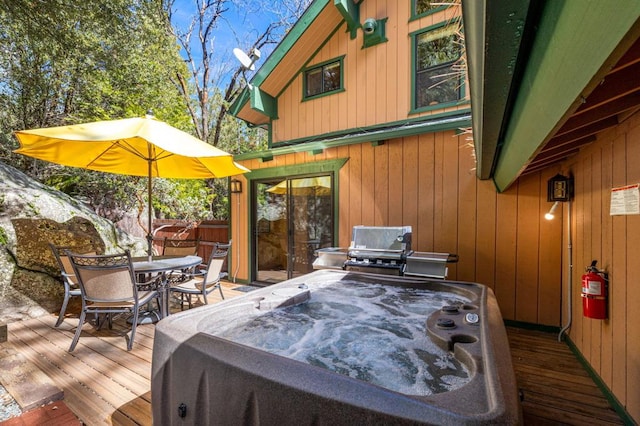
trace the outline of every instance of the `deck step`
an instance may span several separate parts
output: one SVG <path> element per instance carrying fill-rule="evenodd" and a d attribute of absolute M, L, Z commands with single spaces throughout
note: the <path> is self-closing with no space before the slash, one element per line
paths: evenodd
<path fill-rule="evenodd" d="M 54 384 L 54 382 L 44 373 L 24 356 L 16 351 L 13 346 L 5 342 L 0 345 L 0 382 L 16 401 L 23 412 L 25 412 L 64 398 L 64 392 Z"/>

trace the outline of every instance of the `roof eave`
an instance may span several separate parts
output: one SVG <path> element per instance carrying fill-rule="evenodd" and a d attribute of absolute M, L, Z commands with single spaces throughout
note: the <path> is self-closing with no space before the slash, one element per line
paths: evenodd
<path fill-rule="evenodd" d="M 473 118 L 473 129 L 477 163 L 477 176 L 481 179 L 488 179 L 492 176 L 499 149 L 500 133 L 509 110 L 511 90 L 518 82 L 517 67 L 527 53 L 522 51 L 526 46 L 528 32 L 531 25 L 529 0 L 462 0 L 462 9 Z"/>
<path fill-rule="evenodd" d="M 493 178 L 498 190 L 503 191 L 511 185 L 554 134 L 602 79 L 624 51 L 624 40 L 636 39 L 628 36 L 638 33 L 640 5 L 636 0 L 623 0 L 612 7 L 609 3 L 592 0 L 573 2 L 538 1 L 534 2 L 520 1 L 515 8 L 512 1 L 498 0 L 483 0 L 474 5 L 475 1 L 463 0 L 463 16 L 467 41 L 469 74 L 472 98 L 474 137 L 477 151 L 478 175 L 482 178 Z M 512 41 L 502 24 L 512 15 L 519 21 L 515 28 L 507 27 L 512 30 L 524 23 L 523 38 L 517 47 L 500 44 Z M 527 34 L 532 34 L 536 37 L 527 41 Z M 502 86 L 509 83 L 507 95 Z M 510 73 L 515 74 L 509 79 L 504 76 Z"/>
<path fill-rule="evenodd" d="M 259 87 L 265 81 L 291 49 L 302 36 L 307 29 L 314 21 L 331 0 L 314 0 L 308 7 L 303 14 L 269 56 L 250 81 L 250 86 Z M 231 114 L 240 118 L 239 115 L 247 105 L 251 98 L 248 93 L 247 96 L 240 96 L 232 105 Z"/>

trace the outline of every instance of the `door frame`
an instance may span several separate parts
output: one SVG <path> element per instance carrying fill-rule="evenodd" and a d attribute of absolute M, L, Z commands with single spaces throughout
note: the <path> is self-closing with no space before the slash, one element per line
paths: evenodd
<path fill-rule="evenodd" d="M 255 261 L 255 253 L 257 241 L 254 232 L 254 220 L 256 189 L 256 182 L 268 179 L 286 179 L 299 176 L 308 175 L 329 174 L 332 176 L 333 188 L 333 213 L 334 217 L 333 226 L 333 245 L 335 245 L 338 238 L 339 222 L 339 191 L 340 185 L 339 176 L 339 172 L 342 167 L 348 160 L 346 157 L 341 159 L 327 160 L 322 161 L 285 166 L 266 168 L 254 170 L 244 175 L 247 179 L 248 195 L 248 203 L 247 222 L 243 225 L 247 227 L 249 239 L 247 247 L 248 275 L 250 282 L 255 282 L 257 277 Z"/>

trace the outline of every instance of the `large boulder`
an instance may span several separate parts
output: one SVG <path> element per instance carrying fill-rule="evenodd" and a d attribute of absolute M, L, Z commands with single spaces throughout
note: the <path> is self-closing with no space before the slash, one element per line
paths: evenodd
<path fill-rule="evenodd" d="M 98 253 L 111 253 L 128 249 L 134 255 L 145 255 L 146 241 L 123 232 L 108 220 L 98 216 L 87 206 L 63 193 L 41 184 L 14 168 L 0 162 L 0 323 L 4 323 L 58 311 L 62 303 L 63 293 L 59 271 L 48 243 L 75 248 L 79 251 L 92 251 Z"/>

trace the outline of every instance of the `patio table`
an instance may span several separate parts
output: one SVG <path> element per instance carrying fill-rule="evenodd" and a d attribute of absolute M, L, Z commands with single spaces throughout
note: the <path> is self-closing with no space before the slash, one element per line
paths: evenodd
<path fill-rule="evenodd" d="M 158 282 L 157 289 L 161 297 L 161 306 L 160 319 L 164 318 L 169 315 L 169 289 L 167 273 L 176 270 L 185 270 L 196 266 L 202 263 L 202 258 L 194 255 L 188 256 L 155 256 L 150 260 L 145 256 L 132 258 L 133 267 L 136 274 L 150 274 L 157 273 L 161 274 L 161 278 Z"/>

